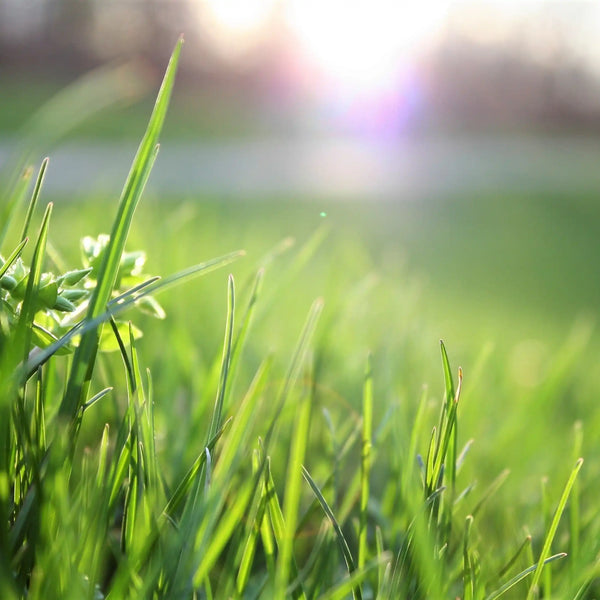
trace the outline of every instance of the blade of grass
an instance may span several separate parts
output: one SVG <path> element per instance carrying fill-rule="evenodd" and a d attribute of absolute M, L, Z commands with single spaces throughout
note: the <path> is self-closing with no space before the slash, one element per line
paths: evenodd
<path fill-rule="evenodd" d="M 367 513 L 370 491 L 369 482 L 370 478 L 371 456 L 371 442 L 373 419 L 373 385 L 372 362 L 370 354 L 367 359 L 367 363 L 364 380 L 363 399 L 362 451 L 361 452 L 361 487 L 359 529 L 358 568 L 360 569 L 365 566 L 367 553 Z"/>
<path fill-rule="evenodd" d="M 346 578 L 325 593 L 319 596 L 319 600 L 341 600 L 348 597 L 348 594 L 358 587 L 372 570 L 380 567 L 391 559 L 391 553 L 385 552 L 367 563 L 362 567 L 355 571 Z"/>
<path fill-rule="evenodd" d="M 223 408 L 228 378 L 229 369 L 232 350 L 232 345 L 234 321 L 235 301 L 235 292 L 233 276 L 229 275 L 228 281 L 227 314 L 226 325 L 219 384 L 211 422 L 208 433 L 208 441 L 214 436 L 221 425 Z"/>
<path fill-rule="evenodd" d="M 87 316 L 87 320 L 94 320 L 104 312 L 111 296 L 133 216 L 156 156 L 158 139 L 165 117 L 173 85 L 183 39 L 179 38 L 170 60 L 145 134 L 141 142 L 124 187 L 108 245 L 97 278 L 98 283 L 90 300 Z M 74 357 L 65 395 L 59 409 L 59 415 L 63 418 L 71 421 L 76 417 L 79 407 L 85 399 L 96 356 L 99 334 L 95 328 L 83 335 Z"/>
<path fill-rule="evenodd" d="M 265 436 L 264 443 L 264 456 L 268 456 L 269 445 L 278 422 L 278 418 L 282 411 L 289 394 L 297 379 L 303 364 L 304 359 L 308 351 L 310 341 L 314 332 L 323 307 L 323 300 L 319 297 L 312 304 L 298 343 L 291 361 L 283 383 L 278 396 L 274 417 Z"/>
<path fill-rule="evenodd" d="M 531 600 L 534 595 L 547 559 L 550 553 L 551 546 L 572 488 L 583 463 L 583 458 L 579 458 L 576 463 L 571 473 L 563 491 L 555 512 L 549 529 L 546 536 L 539 559 L 527 596 L 527 600 Z"/>
<path fill-rule="evenodd" d="M 2 266 L 0 266 L 0 278 L 6 273 L 11 266 L 21 254 L 25 246 L 28 242 L 28 239 L 23 239 L 12 252 L 6 260 Z"/>
<path fill-rule="evenodd" d="M 322 508 L 332 525 L 349 574 L 350 576 L 356 570 L 356 566 L 348 545 L 347 541 L 337 520 L 315 481 L 313 479 L 307 469 L 303 466 L 303 474 Z M 359 584 L 352 588 L 353 597 L 357 600 L 361 600 L 362 596 Z"/>
<path fill-rule="evenodd" d="M 49 160 L 47 156 L 42 162 L 34 188 L 33 194 L 29 204 L 22 232 L 20 238 L 22 242 L 27 238 L 27 234 L 29 227 L 41 190 Z"/>
<path fill-rule="evenodd" d="M 46 209 L 43 219 L 38 238 L 34 251 L 25 294 L 22 304 L 21 311 L 15 334 L 15 347 L 17 350 L 16 356 L 22 356 L 25 361 L 29 353 L 29 349 L 32 331 L 32 326 L 37 306 L 37 292 L 40 281 L 48 233 L 49 223 L 53 205 L 49 203 Z"/>
<path fill-rule="evenodd" d="M 310 387 L 304 391 L 297 406 L 297 413 L 293 429 L 284 495 L 285 500 L 283 509 L 285 526 L 283 539 L 279 551 L 276 569 L 275 586 L 275 597 L 284 597 L 289 576 L 293 554 L 293 548 L 296 531 L 301 492 L 302 468 L 306 451 L 311 411 L 312 391 Z M 312 387 L 310 376 L 307 383 Z"/>
<path fill-rule="evenodd" d="M 286 536 L 286 525 L 281 507 L 272 476 L 269 456 L 263 461 L 264 467 L 265 491 L 269 516 L 271 525 L 271 529 L 277 546 L 280 552 Z M 294 599 L 299 599 L 306 600 L 306 595 L 301 580 L 293 589 L 291 593 Z M 290 568 L 290 580 L 296 580 L 298 576 L 298 569 L 293 554 L 290 559 L 291 563 Z M 277 567 L 274 570 L 274 577 L 277 581 Z"/>
<path fill-rule="evenodd" d="M 485 600 L 495 600 L 500 597 L 525 578 L 539 567 L 539 563 L 532 565 L 518 574 L 498 589 L 487 596 Z M 563 558 L 567 556 L 566 553 L 559 553 L 547 558 L 543 562 L 544 565 Z"/>

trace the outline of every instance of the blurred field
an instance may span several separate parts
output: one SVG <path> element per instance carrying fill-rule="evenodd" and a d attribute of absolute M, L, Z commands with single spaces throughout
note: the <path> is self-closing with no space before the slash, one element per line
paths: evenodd
<path fill-rule="evenodd" d="M 285 364 L 311 301 L 319 295 L 325 299 L 325 317 L 321 332 L 324 385 L 353 404 L 359 395 L 361 366 L 368 349 L 374 351 L 382 408 L 397 395 L 409 407 L 416 401 L 422 384 L 430 384 L 433 395 L 441 384 L 437 340 L 444 339 L 455 362 L 465 369 L 466 390 L 476 389 L 476 396 L 465 403 L 465 419 L 475 419 L 466 430 L 482 444 L 494 446 L 494 439 L 509 435 L 512 447 L 537 424 L 533 444 L 553 430 L 563 441 L 576 419 L 597 420 L 594 396 L 599 374 L 593 363 L 600 342 L 594 324 L 600 292 L 595 263 L 600 229 L 596 199 L 588 195 L 571 198 L 534 196 L 450 198 L 429 202 L 392 205 L 383 203 L 359 204 L 288 198 L 279 202 L 209 198 L 187 200 L 147 198 L 140 208 L 129 246 L 148 250 L 149 272 L 165 275 L 196 262 L 240 248 L 247 249 L 247 257 L 231 267 L 243 295 L 264 254 L 291 235 L 297 243 L 267 266 L 266 293 L 249 354 L 258 358 L 271 350 Z M 203 386 L 198 373 L 206 373 L 220 352 L 226 282 L 225 271 L 164 296 L 168 321 L 149 325 L 143 349 L 159 390 Z M 107 231 L 112 216 L 105 201 L 72 204 L 57 198 L 53 229 L 61 252 L 70 257 L 77 253 L 79 234 Z M 550 467 L 555 460 L 549 452 L 532 452 L 531 459 Z M 508 431 L 495 420 L 499 414 L 514 415 Z M 175 357 L 165 360 L 164 340 Z M 560 370 L 560 387 L 551 387 Z M 304 244 L 312 248 L 303 260 Z M 514 469 L 524 467 L 515 457 Z"/>

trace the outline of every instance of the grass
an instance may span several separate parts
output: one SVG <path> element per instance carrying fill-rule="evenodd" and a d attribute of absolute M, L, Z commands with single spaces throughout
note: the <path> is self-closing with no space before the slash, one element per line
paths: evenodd
<path fill-rule="evenodd" d="M 2 598 L 467 598 L 592 598 L 598 596 L 599 519 L 596 508 L 599 465 L 595 448 L 598 339 L 590 325 L 576 318 L 595 306 L 599 287 L 587 262 L 595 244 L 592 199 L 580 198 L 568 210 L 557 200 L 450 201 L 429 206 L 364 208 L 323 203 L 245 205 L 212 201 L 138 204 L 152 163 L 175 74 L 178 44 L 118 206 L 55 203 L 44 210 L 43 169 L 29 203 L 19 182 L 6 204 L 11 223 L 3 243 L 0 388 L 0 586 Z M 139 314 L 135 307 L 162 292 L 166 322 Z M 144 246 L 150 268 L 167 276 L 159 280 L 136 271 L 141 254 L 123 251 Z M 77 258 L 78 240 L 91 234 L 83 266 Z M 104 246 L 96 235 L 113 230 Z M 104 339 L 111 338 L 114 352 L 105 352 Z M 487 222 L 498 224 L 492 237 Z"/>

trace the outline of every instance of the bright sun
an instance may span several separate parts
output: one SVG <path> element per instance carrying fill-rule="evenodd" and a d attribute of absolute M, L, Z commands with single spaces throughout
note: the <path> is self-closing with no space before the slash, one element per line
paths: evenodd
<path fill-rule="evenodd" d="M 287 27 L 298 42 L 300 51 L 308 62 L 334 83 L 350 89 L 374 91 L 385 86 L 400 64 L 437 30 L 444 19 L 451 0 L 423 0 L 419 2 L 405 3 L 398 0 L 203 0 L 200 4 L 203 16 L 209 23 L 209 29 L 218 47 L 231 55 L 241 52 L 262 36 L 268 36 L 268 21 L 277 10 Z"/>
<path fill-rule="evenodd" d="M 448 7 L 448 0 L 421 0 L 421 2 L 403 3 L 396 0 L 295 0 L 286 3 L 289 27 L 294 31 L 310 60 L 339 85 L 356 90 L 375 91 L 388 85 L 396 70 L 433 34 L 443 21 Z"/>

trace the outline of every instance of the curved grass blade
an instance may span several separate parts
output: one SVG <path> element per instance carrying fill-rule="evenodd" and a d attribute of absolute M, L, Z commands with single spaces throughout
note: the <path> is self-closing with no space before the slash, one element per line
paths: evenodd
<path fill-rule="evenodd" d="M 506 583 L 502 587 L 488 595 L 485 600 L 495 600 L 501 596 L 533 572 L 539 567 L 539 564 L 534 564 L 521 572 Z M 559 553 L 547 558 L 543 562 L 544 565 L 567 556 L 567 553 Z"/>
<path fill-rule="evenodd" d="M 173 518 L 176 512 L 183 502 L 189 490 L 191 489 L 196 476 L 205 464 L 206 458 L 206 454 L 203 450 L 198 456 L 188 471 L 175 490 L 163 511 L 166 517 Z M 213 450 L 217 442 L 231 423 L 231 419 L 228 419 L 223 425 L 213 438 L 209 442 L 206 447 L 209 451 Z"/>
<path fill-rule="evenodd" d="M 313 491 L 327 517 L 328 517 L 332 525 L 349 574 L 351 575 L 356 571 L 356 567 L 346 539 L 336 518 L 319 488 L 311 476 L 307 469 L 303 466 L 303 475 Z M 353 597 L 357 600 L 362 598 L 360 587 L 357 583 L 352 589 Z"/>
<path fill-rule="evenodd" d="M 91 298 L 86 318 L 93 321 L 105 311 L 113 290 L 125 244 L 134 213 L 156 157 L 159 134 L 162 128 L 174 82 L 175 75 L 183 39 L 179 38 L 170 60 L 147 128 L 139 147 L 124 187 L 108 245 L 97 276 L 98 283 Z M 98 346 L 99 332 L 94 328 L 84 334 L 74 356 L 66 391 L 59 409 L 59 415 L 71 421 L 75 418 L 89 386 Z"/>
<path fill-rule="evenodd" d="M 21 254 L 25 246 L 28 242 L 28 239 L 23 239 L 13 251 L 6 260 L 2 266 L 0 266 L 0 278 L 6 273 L 11 266 Z"/>
<path fill-rule="evenodd" d="M 546 559 L 550 553 L 551 545 L 554 539 L 561 518 L 570 494 L 572 488 L 583 463 L 583 458 L 579 458 L 576 463 L 571 473 L 563 491 L 545 539 L 537 566 L 527 596 L 527 600 L 532 599 L 540 579 L 543 568 L 546 563 Z"/>
<path fill-rule="evenodd" d="M 319 596 L 319 600 L 340 600 L 347 598 L 348 594 L 358 587 L 366 577 L 373 569 L 378 568 L 390 561 L 392 555 L 388 552 L 384 552 L 355 571 L 348 577 L 324 594 Z"/>

